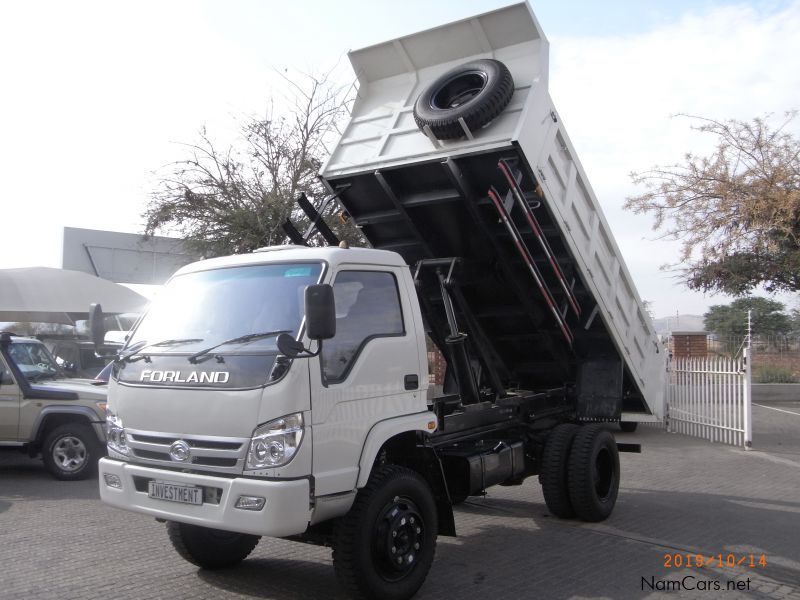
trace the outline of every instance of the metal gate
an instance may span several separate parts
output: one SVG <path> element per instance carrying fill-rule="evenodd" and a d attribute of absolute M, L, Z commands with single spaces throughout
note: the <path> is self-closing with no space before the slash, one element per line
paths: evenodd
<path fill-rule="evenodd" d="M 668 431 L 704 438 L 712 441 L 750 448 L 752 440 L 751 403 L 751 386 L 749 348 L 744 348 L 743 354 L 736 358 L 716 357 L 672 359 L 670 370 L 667 415 Z"/>

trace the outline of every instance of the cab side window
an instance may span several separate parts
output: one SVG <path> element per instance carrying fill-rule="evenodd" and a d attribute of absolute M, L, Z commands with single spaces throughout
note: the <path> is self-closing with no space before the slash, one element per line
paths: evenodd
<path fill-rule="evenodd" d="M 336 308 L 336 332 L 335 337 L 323 343 L 322 361 L 326 379 L 333 383 L 344 380 L 364 347 L 373 338 L 380 337 L 403 336 L 405 332 L 396 279 L 391 273 L 374 271 L 343 271 L 338 274 L 333 285 Z"/>

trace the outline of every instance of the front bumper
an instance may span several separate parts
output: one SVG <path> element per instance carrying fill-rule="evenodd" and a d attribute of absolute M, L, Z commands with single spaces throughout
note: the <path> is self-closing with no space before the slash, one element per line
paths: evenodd
<path fill-rule="evenodd" d="M 307 529 L 311 514 L 309 480 L 303 479 L 281 481 L 241 478 L 227 478 L 179 472 L 136 465 L 103 457 L 99 462 L 99 487 L 102 501 L 116 507 L 146 514 L 158 518 L 222 530 L 274 537 L 281 537 L 303 533 Z M 199 505 L 192 505 L 150 498 L 147 493 L 147 483 L 150 479 L 184 485 L 201 486 L 208 490 L 211 500 Z M 264 507 L 258 511 L 246 510 L 235 508 L 235 504 L 240 495 L 262 497 L 266 499 Z M 116 475 L 122 482 L 122 488 L 113 488 L 106 484 L 104 474 Z"/>

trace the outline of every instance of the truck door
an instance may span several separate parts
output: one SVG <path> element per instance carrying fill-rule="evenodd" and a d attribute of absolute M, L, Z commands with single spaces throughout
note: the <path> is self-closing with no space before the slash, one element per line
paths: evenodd
<path fill-rule="evenodd" d="M 376 267 L 355 267 L 351 270 L 340 270 L 334 278 L 333 285 L 337 313 L 335 337 L 324 342 L 321 356 L 311 362 L 313 441 L 313 466 L 316 496 L 351 490 L 355 487 L 361 451 L 368 432 L 375 423 L 398 415 L 415 413 L 425 409 L 424 400 L 420 409 L 419 391 L 420 365 L 416 328 L 405 281 L 395 269 Z"/>
<path fill-rule="evenodd" d="M 7 441 L 17 441 L 18 437 L 20 402 L 20 391 L 2 357 L 0 357 L 0 440 Z"/>

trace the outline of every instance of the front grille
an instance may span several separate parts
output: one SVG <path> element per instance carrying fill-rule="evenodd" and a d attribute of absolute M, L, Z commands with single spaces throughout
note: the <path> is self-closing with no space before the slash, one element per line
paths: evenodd
<path fill-rule="evenodd" d="M 170 443 L 169 440 L 183 439 L 193 448 L 237 450 L 241 447 L 241 441 L 230 442 L 226 441 L 218 441 L 205 439 L 164 437 L 152 435 L 136 434 L 136 440 L 145 443 L 159 444 Z"/>
<path fill-rule="evenodd" d="M 193 470 L 226 473 L 242 473 L 243 467 L 250 438 L 230 438 L 169 434 L 163 434 L 156 432 L 146 432 L 126 429 L 127 442 L 134 460 L 141 463 L 156 464 L 171 468 L 192 466 Z M 186 442 L 190 449 L 190 458 L 186 461 L 176 461 L 171 458 L 170 451 L 172 444 L 179 440 Z"/>

